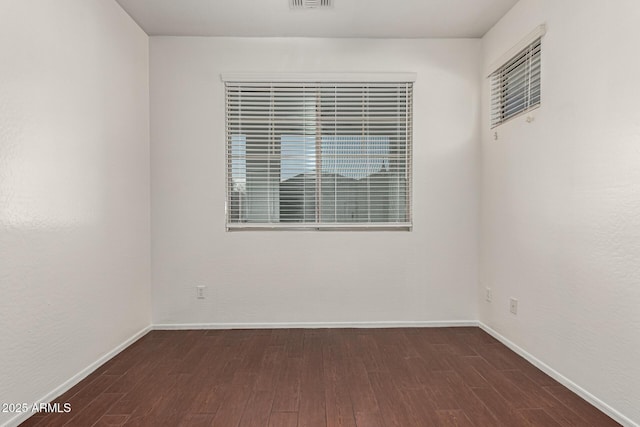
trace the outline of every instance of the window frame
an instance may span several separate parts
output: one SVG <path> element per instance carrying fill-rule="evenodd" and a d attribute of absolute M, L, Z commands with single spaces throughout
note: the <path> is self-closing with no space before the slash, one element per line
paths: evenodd
<path fill-rule="evenodd" d="M 488 70 L 487 77 L 489 81 L 489 109 L 490 129 L 494 129 L 516 118 L 526 114 L 542 106 L 542 59 L 543 37 L 546 33 L 546 23 L 538 26 L 491 65 Z M 522 106 L 515 109 L 511 112 L 507 111 L 509 106 L 514 107 L 506 93 L 511 87 L 507 81 L 509 77 L 514 76 L 523 78 L 528 75 L 530 86 L 515 97 L 521 96 L 523 100 Z M 531 77 L 535 75 L 536 85 L 532 85 Z M 521 60 L 520 66 L 512 67 Z M 525 68 L 524 72 L 520 71 L 520 67 Z"/>
<path fill-rule="evenodd" d="M 413 85 L 416 79 L 416 73 L 289 73 L 269 74 L 238 73 L 234 74 L 221 74 L 221 79 L 224 85 L 225 97 L 225 191 L 226 195 L 225 210 L 226 231 L 263 230 L 284 230 L 329 231 L 345 230 L 354 231 L 408 231 L 412 231 L 413 189 L 413 158 L 412 154 L 413 138 Z M 270 84 L 287 83 L 303 85 L 340 84 L 406 84 L 406 119 L 407 127 L 404 136 L 406 159 L 403 165 L 407 170 L 408 177 L 404 191 L 406 202 L 405 221 L 399 222 L 351 222 L 347 223 L 339 222 L 266 222 L 232 222 L 231 178 L 232 170 L 230 154 L 232 147 L 230 142 L 229 123 L 228 84 L 241 86 L 242 83 L 251 84 Z M 324 209 L 324 205 L 315 206 L 315 210 L 320 211 Z M 317 137 L 325 137 L 321 132 Z"/>

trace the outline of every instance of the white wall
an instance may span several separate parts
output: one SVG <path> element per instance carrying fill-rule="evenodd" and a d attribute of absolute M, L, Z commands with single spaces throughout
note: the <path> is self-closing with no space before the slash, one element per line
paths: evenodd
<path fill-rule="evenodd" d="M 150 323 L 148 67 L 148 38 L 114 1 L 94 0 L 43 0 L 36 2 L 7 0 L 0 3 L 0 396 L 0 402 L 36 402 Z M 0 413 L 0 425 L 12 415 Z"/>
<path fill-rule="evenodd" d="M 536 26 L 546 22 L 549 28 L 542 45 L 542 107 L 531 114 L 535 121 L 528 124 L 523 116 L 498 127 L 498 141 L 488 127 L 488 82 L 483 87 L 481 209 L 481 283 L 478 295 L 481 320 L 621 413 L 640 424 L 640 107 L 640 60 L 637 54 L 640 37 L 640 3 L 635 0 L 602 1 L 596 0 L 522 0 L 483 38 L 484 62 L 490 64 Z M 519 298 L 518 316 L 509 315 L 508 297 Z M 493 288 L 493 303 L 484 302 L 484 286 Z"/>
<path fill-rule="evenodd" d="M 480 49 L 480 40 L 271 39 L 151 37 L 151 50 L 152 268 L 154 324 L 197 323 L 350 322 L 460 320 L 476 319 L 477 247 L 477 180 Z M 225 167 L 224 94 L 220 72 L 337 72 L 406 71 L 417 72 L 414 115 L 414 232 L 225 232 Z M 195 285 L 207 286 L 207 299 L 195 299 Z"/>

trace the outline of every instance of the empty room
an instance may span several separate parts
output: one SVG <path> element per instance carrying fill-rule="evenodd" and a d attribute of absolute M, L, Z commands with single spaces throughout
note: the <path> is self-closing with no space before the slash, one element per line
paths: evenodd
<path fill-rule="evenodd" d="M 262 426 L 267 427 L 640 426 L 640 39 L 640 1 L 621 0 L 0 0 L 0 426 Z"/>

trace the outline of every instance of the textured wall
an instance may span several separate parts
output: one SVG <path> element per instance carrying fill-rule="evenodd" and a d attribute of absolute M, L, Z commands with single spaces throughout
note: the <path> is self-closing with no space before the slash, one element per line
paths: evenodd
<path fill-rule="evenodd" d="M 150 323 L 148 72 L 148 38 L 114 1 L 92 0 L 0 1 L 0 402 L 35 402 Z M 10 417 L 0 413 L 0 425 Z"/>
<path fill-rule="evenodd" d="M 640 74 L 640 59 L 636 53 L 640 36 L 640 3 L 634 0 L 622 0 L 613 2 L 574 0 L 521 0 L 483 39 L 485 64 L 490 64 L 536 26 L 546 21 L 549 28 L 542 45 L 542 106 L 531 115 L 534 119 L 530 124 L 522 116 L 499 127 L 497 142 L 488 128 L 488 81 L 484 85 L 482 128 L 481 251 L 480 319 L 621 413 L 640 424 L 640 238 Z M 519 315 L 509 314 L 508 297 L 519 298 Z M 484 285 L 493 288 L 493 303 L 484 302 Z"/>
<path fill-rule="evenodd" d="M 152 238 L 154 323 L 231 323 L 465 320 L 476 318 L 475 290 L 477 279 L 477 178 L 480 40 L 270 39 L 151 37 Z M 224 94 L 220 72 L 349 72 L 404 71 L 416 72 L 414 120 L 414 231 L 408 232 L 225 232 L 225 165 Z M 207 300 L 195 299 L 195 285 L 207 285 Z"/>

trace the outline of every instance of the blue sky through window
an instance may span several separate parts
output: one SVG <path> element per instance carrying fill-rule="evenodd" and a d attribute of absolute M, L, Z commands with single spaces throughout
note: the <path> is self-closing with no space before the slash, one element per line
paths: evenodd
<path fill-rule="evenodd" d="M 326 173 L 335 174 L 358 180 L 369 176 L 380 171 L 389 169 L 389 138 L 385 136 L 323 136 L 321 144 L 322 160 L 322 171 Z"/>
<path fill-rule="evenodd" d="M 281 181 L 287 180 L 295 176 L 315 171 L 316 165 L 315 135 L 281 135 Z"/>

